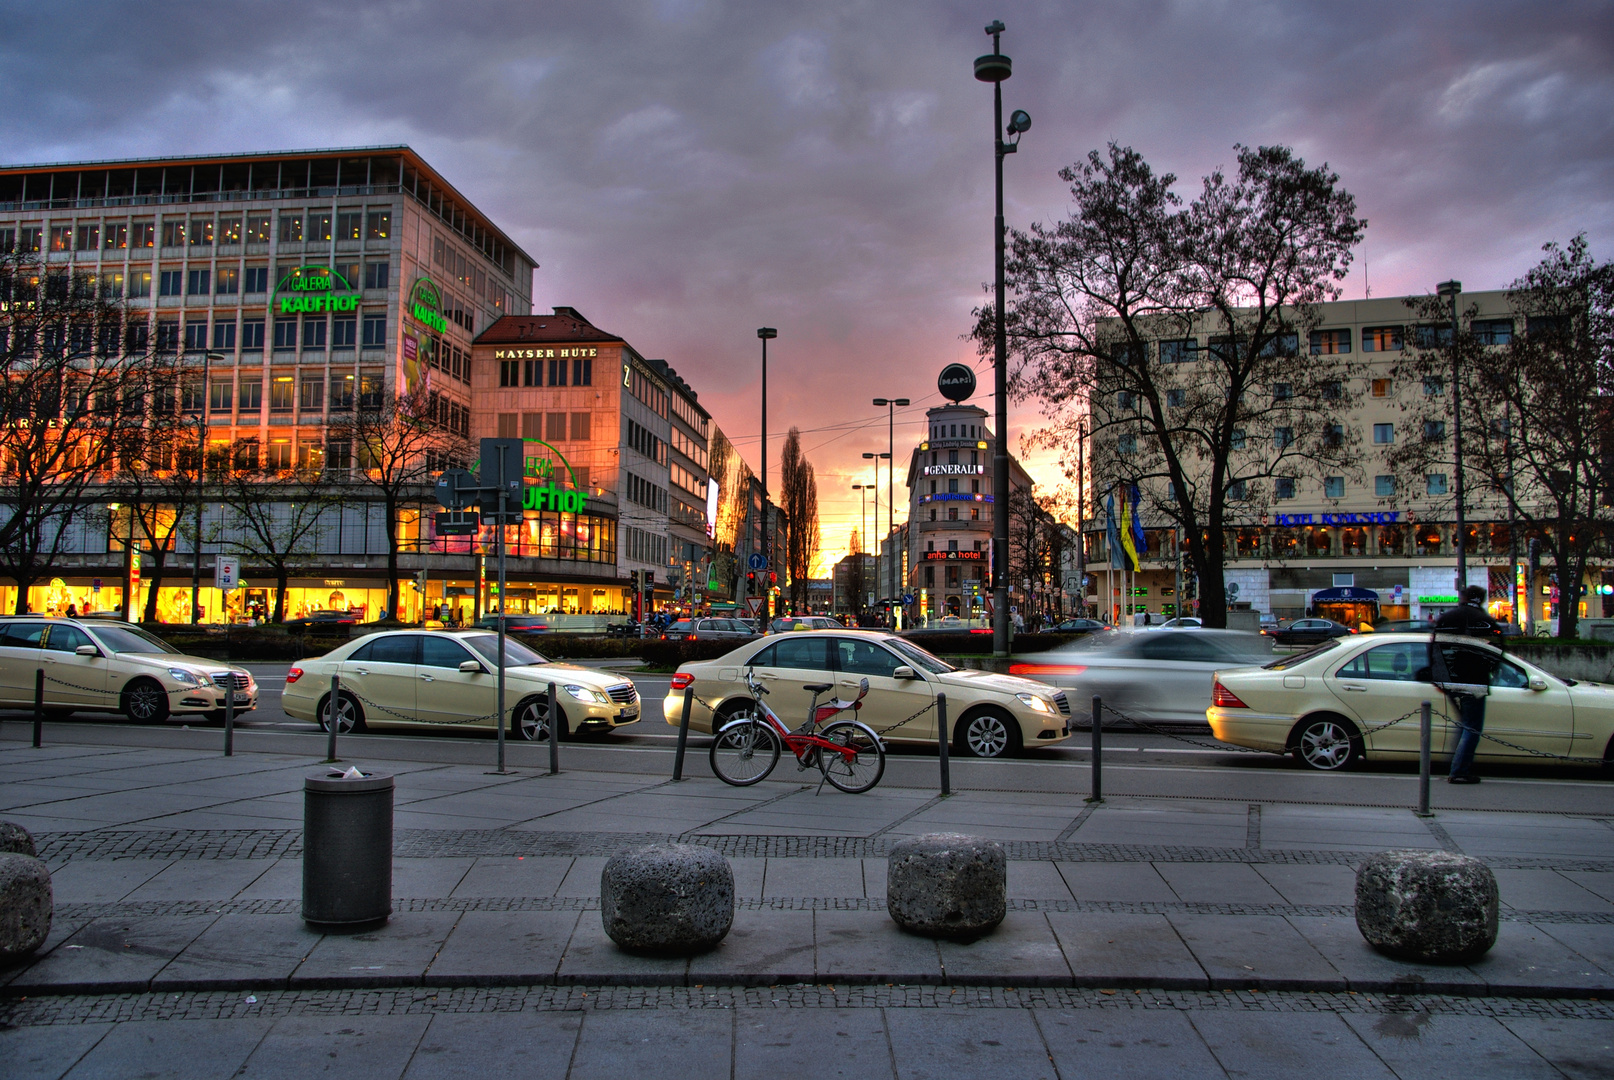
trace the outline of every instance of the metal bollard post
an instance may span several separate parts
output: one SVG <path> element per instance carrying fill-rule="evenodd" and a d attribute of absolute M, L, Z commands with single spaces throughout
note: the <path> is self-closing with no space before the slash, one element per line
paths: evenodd
<path fill-rule="evenodd" d="M 224 756 L 233 756 L 233 732 L 235 716 L 234 702 L 236 686 L 235 676 L 231 671 L 228 676 L 228 685 L 226 689 L 225 717 Z"/>
<path fill-rule="evenodd" d="M 1091 751 L 1091 795 L 1084 801 L 1096 803 L 1103 801 L 1102 784 L 1102 701 L 1100 696 L 1095 695 L 1092 700 Z"/>
<path fill-rule="evenodd" d="M 549 753 L 550 762 L 548 771 L 553 775 L 559 773 L 558 726 L 559 722 L 557 692 L 557 685 L 551 681 L 548 685 L 548 719 Z"/>
<path fill-rule="evenodd" d="M 33 737 L 32 744 L 34 748 L 40 748 L 42 744 L 42 729 L 44 713 L 43 695 L 44 691 L 44 672 L 42 668 L 36 670 L 34 702 Z"/>
<path fill-rule="evenodd" d="M 940 778 L 940 793 L 944 796 L 950 795 L 950 775 L 949 740 L 947 726 L 946 693 L 937 693 L 936 700 L 938 735 L 938 747 Z"/>
<path fill-rule="evenodd" d="M 1420 776 L 1419 783 L 1418 816 L 1432 816 L 1430 810 L 1431 737 L 1432 729 L 1431 702 L 1423 701 L 1420 708 Z"/>
<path fill-rule="evenodd" d="M 339 711 L 338 707 L 339 703 L 340 677 L 338 673 L 333 673 L 331 677 L 331 685 L 328 710 L 329 728 L 328 735 L 327 762 L 333 764 L 336 760 L 337 736 Z"/>
<path fill-rule="evenodd" d="M 692 686 L 686 687 L 681 716 L 674 765 L 673 778 L 674 782 L 681 781 L 686 750 L 687 739 L 691 715 L 693 695 L 693 690 Z"/>

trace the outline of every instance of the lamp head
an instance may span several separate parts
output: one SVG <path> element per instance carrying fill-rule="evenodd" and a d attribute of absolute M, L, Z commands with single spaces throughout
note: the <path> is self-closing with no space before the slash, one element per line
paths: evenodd
<path fill-rule="evenodd" d="M 892 400 L 892 404 L 898 407 L 907 407 L 910 403 L 910 399 L 902 399 L 900 398 Z"/>
<path fill-rule="evenodd" d="M 1031 119 L 1028 112 L 1021 110 L 1017 110 L 1012 113 L 1007 132 L 1012 135 L 1018 135 L 1028 130 L 1031 125 Z"/>
<path fill-rule="evenodd" d="M 875 398 L 873 401 L 873 405 L 880 407 L 886 406 L 892 402 L 885 398 Z"/>
<path fill-rule="evenodd" d="M 757 330 L 757 336 L 761 339 L 767 340 L 776 338 L 778 334 L 777 328 L 767 327 L 762 327 Z"/>
<path fill-rule="evenodd" d="M 1006 29 L 1005 25 L 999 20 L 995 20 L 986 26 L 984 32 L 989 35 L 994 35 L 1003 33 Z"/>
<path fill-rule="evenodd" d="M 876 457 L 875 453 L 866 452 L 861 455 L 865 459 L 872 459 Z"/>
<path fill-rule="evenodd" d="M 1462 290 L 1461 282 L 1453 280 L 1448 280 L 1437 285 L 1436 288 L 1437 295 L 1444 298 L 1455 296 L 1460 294 Z"/>

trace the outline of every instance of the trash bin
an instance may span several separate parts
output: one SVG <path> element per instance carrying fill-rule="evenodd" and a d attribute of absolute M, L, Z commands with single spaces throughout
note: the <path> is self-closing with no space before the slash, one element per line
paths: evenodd
<path fill-rule="evenodd" d="M 394 778 L 391 774 L 323 769 L 306 775 L 304 787 L 303 919 L 312 924 L 337 926 L 384 922 L 391 914 L 391 890 Z"/>

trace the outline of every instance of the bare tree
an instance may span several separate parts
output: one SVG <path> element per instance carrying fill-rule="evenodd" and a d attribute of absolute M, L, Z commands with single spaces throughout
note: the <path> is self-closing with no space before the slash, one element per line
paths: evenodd
<path fill-rule="evenodd" d="M 90 513 L 88 495 L 110 473 L 126 433 L 142 427 L 154 375 L 163 365 L 147 346 L 143 320 L 126 339 L 125 310 L 118 301 L 101 297 L 91 276 L 45 267 L 32 253 L 0 252 L 0 425 L 0 500 L 6 515 L 0 522 L 0 573 L 17 583 L 17 613 L 26 611 L 29 588 L 51 574 L 69 538 L 73 517 Z"/>
<path fill-rule="evenodd" d="M 1499 329 L 1472 307 L 1461 314 L 1454 338 L 1448 301 L 1431 296 L 1412 303 L 1421 323 L 1393 376 L 1426 390 L 1402 398 L 1412 438 L 1399 440 L 1392 462 L 1400 486 L 1425 494 L 1437 513 L 1451 513 L 1456 491 L 1455 430 L 1450 430 L 1452 370 L 1457 369 L 1463 410 L 1463 459 L 1467 502 L 1506 505 L 1523 533 L 1540 541 L 1553 566 L 1560 591 L 1558 636 L 1571 639 L 1577 634 L 1579 589 L 1592 556 L 1606 551 L 1614 529 L 1614 419 L 1610 404 L 1614 388 L 1614 263 L 1596 263 L 1582 234 L 1563 247 L 1549 242 L 1542 261 L 1510 286 L 1507 341 L 1499 341 Z"/>
<path fill-rule="evenodd" d="M 234 466 L 220 481 L 220 499 L 229 512 L 224 544 L 227 550 L 244 560 L 252 560 L 274 574 L 277 592 L 272 622 L 284 622 L 286 596 L 292 568 L 315 555 L 314 545 L 322 518 L 337 503 L 329 480 L 317 466 L 283 470 L 257 466 L 256 440 L 238 441 Z"/>
<path fill-rule="evenodd" d="M 858 530 L 852 529 L 850 536 L 848 555 L 850 561 L 848 565 L 847 591 L 851 610 L 855 620 L 854 625 L 860 624 L 865 604 L 865 582 L 863 550 Z"/>
<path fill-rule="evenodd" d="M 816 481 L 812 464 L 806 460 L 801 450 L 799 429 L 793 426 L 789 430 L 781 457 L 781 503 L 790 526 L 786 556 L 791 609 L 804 612 L 807 608 L 808 582 L 821 542 L 817 505 Z"/>
<path fill-rule="evenodd" d="M 1286 147 L 1237 148 L 1237 176 L 1213 172 L 1187 206 L 1173 193 L 1174 175 L 1156 175 L 1134 150 L 1113 145 L 1059 174 L 1070 185 L 1074 206 L 1067 220 L 1014 233 L 1007 277 L 1015 299 L 1006 315 L 1012 347 L 1019 361 L 1013 390 L 1038 401 L 1049 421 L 1032 443 L 1059 449 L 1067 479 L 1076 480 L 1076 464 L 1062 455 L 1090 431 L 1092 475 L 1141 487 L 1146 514 L 1198 540 L 1190 545 L 1206 626 L 1225 626 L 1225 528 L 1258 517 L 1262 503 L 1310 476 L 1352 468 L 1358 441 L 1336 418 L 1350 411 L 1359 359 L 1305 348 L 1320 302 L 1336 298 L 1365 225 L 1328 167 L 1310 169 Z M 991 349 L 993 311 L 979 308 L 975 337 L 983 350 Z"/>
<path fill-rule="evenodd" d="M 422 384 L 389 398 L 378 389 L 368 394 L 361 392 L 355 413 L 333 418 L 327 428 L 327 446 L 355 455 L 351 477 L 357 487 L 368 488 L 384 509 L 387 540 L 388 614 L 397 617 L 399 598 L 399 527 L 401 510 L 424 506 L 431 497 L 432 478 L 454 462 L 469 460 L 469 439 L 451 429 L 440 419 L 437 397 Z M 342 475 L 348 466 L 328 449 L 326 467 Z"/>

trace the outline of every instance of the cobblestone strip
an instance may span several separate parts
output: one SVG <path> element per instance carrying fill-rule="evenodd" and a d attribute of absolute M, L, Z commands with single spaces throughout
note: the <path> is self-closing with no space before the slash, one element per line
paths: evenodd
<path fill-rule="evenodd" d="M 675 835 L 662 833 L 548 832 L 491 829 L 487 830 L 400 830 L 395 834 L 394 855 L 401 858 L 500 856 L 593 856 L 614 854 L 626 847 L 674 840 L 708 846 L 731 858 L 884 858 L 894 841 L 884 837 L 757 835 L 706 835 L 696 831 Z M 302 830 L 259 830 L 109 830 L 42 834 L 37 839 L 46 860 L 140 858 L 163 859 L 239 859 L 301 857 Z M 1017 861 L 1229 863 L 1356 866 L 1374 850 L 1335 850 L 1061 842 L 1057 841 L 1005 841 L 1006 858 Z M 1494 869 L 1549 869 L 1561 871 L 1614 872 L 1614 858 L 1492 856 L 1481 859 Z"/>
<path fill-rule="evenodd" d="M 1006 903 L 1012 911 L 1145 914 L 1247 915 L 1354 918 L 1353 905 L 1300 905 L 1212 902 L 1176 902 L 1011 898 Z M 235 901 L 207 901 L 185 900 L 66 904 L 56 907 L 56 918 L 78 924 L 100 918 L 175 917 L 208 914 L 293 915 L 301 912 L 300 900 L 282 898 Z M 598 911 L 598 897 L 452 897 L 448 898 L 398 898 L 393 900 L 393 912 L 447 912 Z M 736 898 L 737 910 L 822 911 L 886 911 L 886 900 L 876 897 L 780 897 Z M 1614 925 L 1614 913 L 1598 912 L 1503 909 L 1499 917 L 1506 922 L 1565 925 Z"/>
<path fill-rule="evenodd" d="M 1614 1020 L 1614 1003 L 1585 998 L 1542 998 L 1411 996 L 1326 992 L 1191 991 L 881 985 L 793 984 L 768 987 L 609 987 L 563 986 L 483 988 L 159 993 L 66 996 L 0 1000 L 0 1027 L 35 1027 L 141 1021 L 274 1018 L 289 1016 L 351 1016 L 671 1009 L 1040 1009 L 1389 1015 L 1422 1014 L 1485 1017 Z"/>

